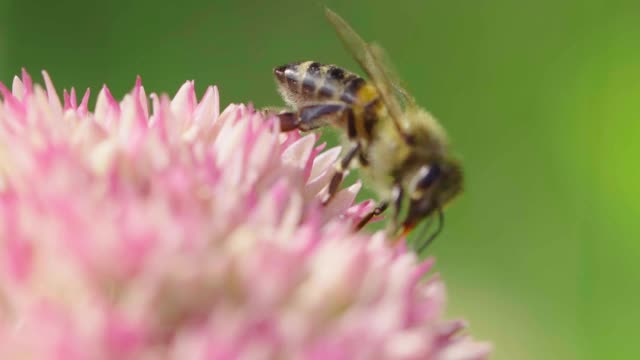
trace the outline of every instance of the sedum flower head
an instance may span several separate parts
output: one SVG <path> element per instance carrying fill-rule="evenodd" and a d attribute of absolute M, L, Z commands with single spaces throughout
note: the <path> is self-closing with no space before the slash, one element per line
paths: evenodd
<path fill-rule="evenodd" d="M 116 101 L 106 86 L 98 94 L 94 112 L 88 111 L 89 91 L 78 102 L 74 88 L 60 100 L 48 75 L 44 73 L 45 89 L 33 84 L 24 70 L 21 79 L 15 77 L 11 90 L 0 83 L 0 239 L 0 359 L 435 359 L 442 360 L 485 359 L 490 347 L 460 334 L 463 322 L 442 320 L 445 297 L 443 285 L 437 275 L 423 280 L 433 261 L 422 262 L 402 245 L 391 247 L 382 234 L 353 233 L 351 224 L 372 206 L 369 202 L 353 205 L 359 184 L 343 189 L 326 208 L 319 204 L 340 149 L 324 150 L 314 135 L 280 134 L 277 122 L 243 105 L 230 105 L 220 114 L 217 88 L 210 86 L 198 101 L 192 80 L 185 83 L 171 100 L 167 95 L 146 94 L 140 79 L 122 101 Z"/>

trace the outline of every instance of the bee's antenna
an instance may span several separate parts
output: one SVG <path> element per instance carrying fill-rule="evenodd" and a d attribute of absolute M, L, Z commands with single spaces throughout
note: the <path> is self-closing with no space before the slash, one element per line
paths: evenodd
<path fill-rule="evenodd" d="M 419 234 L 416 238 L 416 241 L 425 237 L 425 236 L 429 231 L 433 222 L 433 216 L 430 216 L 425 219 L 425 221 L 420 225 L 420 229 Z M 423 248 L 422 245 L 417 245 L 419 246 L 414 246 L 415 251 L 416 250 L 420 248 L 421 249 Z"/>
<path fill-rule="evenodd" d="M 418 247 L 417 252 L 420 255 L 423 251 L 425 249 L 431 244 L 443 229 L 444 225 L 444 214 L 442 210 L 442 208 L 438 207 L 438 226 L 436 230 L 423 244 Z M 425 233 L 428 228 L 431 224 L 432 219 L 430 219 L 426 229 L 425 228 Z"/>

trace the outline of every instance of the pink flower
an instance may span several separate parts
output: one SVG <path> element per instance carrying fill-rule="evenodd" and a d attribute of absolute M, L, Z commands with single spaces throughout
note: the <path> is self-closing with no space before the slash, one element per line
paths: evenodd
<path fill-rule="evenodd" d="M 460 334 L 463 322 L 442 320 L 445 297 L 443 283 L 436 275 L 425 281 L 421 279 L 432 267 L 432 261 L 421 262 L 401 245 L 391 247 L 382 234 L 353 233 L 352 226 L 371 206 L 371 202 L 352 204 L 360 184 L 342 190 L 327 208 L 319 204 L 340 149 L 323 150 L 315 135 L 279 134 L 275 119 L 267 119 L 246 105 L 230 105 L 220 114 L 217 88 L 210 86 L 198 102 L 192 80 L 185 83 L 172 100 L 165 95 L 147 95 L 139 79 L 122 101 L 116 101 L 105 86 L 98 95 L 94 113 L 88 110 L 89 90 L 78 103 L 74 88 L 60 101 L 47 74 L 43 72 L 46 90 L 33 83 L 26 72 L 14 79 L 12 91 L 0 83 L 0 244 L 0 359 L 427 359 L 485 359 L 491 347 Z"/>

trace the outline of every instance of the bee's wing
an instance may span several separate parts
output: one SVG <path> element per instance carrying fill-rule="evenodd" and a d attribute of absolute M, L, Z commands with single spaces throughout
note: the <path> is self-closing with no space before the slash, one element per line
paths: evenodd
<path fill-rule="evenodd" d="M 395 86 L 390 80 L 387 73 L 377 57 L 373 47 L 366 43 L 341 17 L 331 10 L 326 7 L 325 12 L 326 17 L 336 30 L 338 34 L 345 46 L 351 53 L 354 58 L 367 74 L 372 82 L 376 87 L 384 104 L 386 107 L 396 127 L 405 139 L 409 139 L 402 126 L 402 108 L 397 99 L 393 94 Z"/>
<path fill-rule="evenodd" d="M 391 62 L 385 50 L 378 43 L 374 42 L 369 44 L 369 48 L 374 58 L 384 72 L 395 93 L 402 101 L 403 105 L 408 106 L 415 106 L 415 100 L 404 87 L 404 83 L 398 75 L 397 71 Z"/>

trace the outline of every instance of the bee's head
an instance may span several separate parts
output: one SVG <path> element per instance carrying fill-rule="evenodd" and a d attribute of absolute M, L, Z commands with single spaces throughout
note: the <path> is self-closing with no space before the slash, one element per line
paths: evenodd
<path fill-rule="evenodd" d="M 437 213 L 442 221 L 442 209 L 457 195 L 462 191 L 463 181 L 463 176 L 460 165 L 456 160 L 450 159 L 440 159 L 429 164 L 419 167 L 415 173 L 409 185 L 409 196 L 410 200 L 407 215 L 403 223 L 403 228 L 407 231 L 413 228 L 423 219 L 428 218 Z"/>

